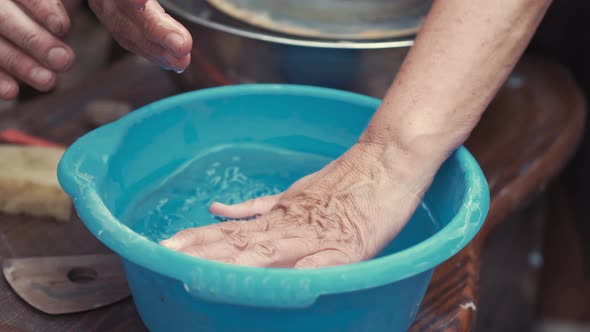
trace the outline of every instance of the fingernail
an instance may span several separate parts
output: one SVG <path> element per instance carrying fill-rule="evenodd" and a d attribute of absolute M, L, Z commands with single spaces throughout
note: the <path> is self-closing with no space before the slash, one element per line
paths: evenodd
<path fill-rule="evenodd" d="M 48 54 L 48 62 L 54 69 L 59 70 L 65 69 L 69 65 L 71 60 L 69 55 L 65 48 L 61 47 L 57 47 L 50 50 Z"/>
<path fill-rule="evenodd" d="M 167 247 L 171 249 L 174 245 L 174 241 L 170 239 L 166 239 L 168 240 L 163 240 L 158 243 L 161 245 Z"/>
<path fill-rule="evenodd" d="M 61 36 L 63 32 L 63 26 L 61 21 L 57 15 L 56 15 L 51 14 L 47 19 L 47 25 L 50 30 L 55 34 L 59 36 Z"/>
<path fill-rule="evenodd" d="M 178 50 L 182 47 L 184 40 L 179 34 L 175 33 L 171 33 L 165 38 L 164 42 L 165 46 L 170 49 L 174 51 Z"/>
<path fill-rule="evenodd" d="M 31 72 L 30 76 L 32 80 L 41 85 L 47 84 L 52 78 L 54 74 L 50 71 L 44 68 L 40 67 L 36 67 L 31 70 Z"/>

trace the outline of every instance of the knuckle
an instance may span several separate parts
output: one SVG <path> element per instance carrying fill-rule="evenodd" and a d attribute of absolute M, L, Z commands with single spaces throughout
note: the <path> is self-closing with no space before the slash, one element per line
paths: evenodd
<path fill-rule="evenodd" d="M 164 29 L 163 25 L 157 21 L 151 20 L 146 20 L 143 25 L 144 34 L 148 39 L 152 40 L 157 39 L 158 33 Z"/>
<path fill-rule="evenodd" d="M 309 218 L 303 218 L 307 215 L 312 211 L 320 210 L 324 208 L 328 205 L 328 202 L 325 195 L 309 191 L 303 191 L 291 196 L 286 203 L 283 208 L 287 216 L 292 216 L 298 219 L 307 220 Z"/>
<path fill-rule="evenodd" d="M 40 13 L 47 15 L 49 10 L 49 9 L 45 4 L 46 1 L 42 0 L 26 0 L 26 2 L 29 8 L 33 9 L 38 8 Z"/>
<path fill-rule="evenodd" d="M 21 73 L 19 64 L 21 63 L 18 58 L 17 54 L 11 54 L 6 57 L 4 61 L 5 63 L 5 69 L 9 72 L 13 74 Z"/>
<path fill-rule="evenodd" d="M 25 56 L 19 52 L 10 52 L 6 57 L 3 62 L 4 62 L 4 67 L 7 71 L 13 75 L 18 76 L 18 78 L 26 81 L 29 74 L 30 69 L 32 68 L 32 64 L 30 60 Z"/>
<path fill-rule="evenodd" d="M 285 200 L 277 202 L 273 208 L 273 211 L 274 209 L 275 213 L 279 213 L 284 217 L 286 217 L 288 212 L 289 212 L 290 208 L 289 209 L 290 201 L 288 200 Z"/>
<path fill-rule="evenodd" d="M 227 238 L 227 242 L 230 246 L 239 251 L 243 251 L 249 248 L 253 245 L 253 240 L 249 237 L 243 234 L 236 234 Z"/>
<path fill-rule="evenodd" d="M 270 230 L 271 228 L 271 224 L 268 219 L 269 218 L 262 218 L 257 221 L 258 222 L 259 222 L 261 226 L 260 228 L 262 232 L 266 232 Z"/>
<path fill-rule="evenodd" d="M 357 248 L 364 246 L 364 238 L 368 236 L 362 221 L 363 217 L 354 211 L 358 210 L 352 202 L 346 201 L 340 201 L 320 192 L 305 191 L 298 193 L 289 199 L 289 203 L 285 205 L 286 214 L 291 222 L 297 224 L 299 228 L 311 237 L 319 238 L 322 241 L 329 241 L 338 243 Z"/>
<path fill-rule="evenodd" d="M 110 1 L 97 0 L 93 2 L 91 7 L 96 14 L 104 25 L 113 35 L 118 36 L 125 36 L 127 32 L 132 31 L 133 26 L 132 25 L 125 16 L 118 12 L 121 11 Z"/>
<path fill-rule="evenodd" d="M 256 244 L 253 248 L 254 252 L 260 256 L 267 258 L 272 258 L 277 256 L 278 254 L 278 246 L 276 242 L 274 241 L 266 241 L 268 242 L 264 242 Z"/>
<path fill-rule="evenodd" d="M 240 224 L 237 223 L 239 222 L 233 221 L 228 221 L 219 224 L 219 229 L 222 234 L 228 236 L 236 234 L 240 232 L 241 228 Z"/>
<path fill-rule="evenodd" d="M 34 50 L 40 47 L 41 38 L 38 33 L 32 32 L 28 32 L 22 35 L 21 44 L 24 49 L 30 50 Z"/>

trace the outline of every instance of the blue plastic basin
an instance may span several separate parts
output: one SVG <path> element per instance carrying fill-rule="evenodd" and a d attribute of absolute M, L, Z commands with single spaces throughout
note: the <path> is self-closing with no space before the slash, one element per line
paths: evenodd
<path fill-rule="evenodd" d="M 177 203 L 192 190 L 204 188 L 205 170 L 198 167 L 199 159 L 227 149 L 250 151 L 239 157 L 218 156 L 227 163 L 238 163 L 240 171 L 255 179 L 273 182 L 281 190 L 301 176 L 319 169 L 324 163 L 336 158 L 355 143 L 381 101 L 365 96 L 323 88 L 288 85 L 240 85 L 191 92 L 165 99 L 146 106 L 115 122 L 92 131 L 75 142 L 64 154 L 58 169 L 59 182 L 72 199 L 82 221 L 97 238 L 122 257 L 129 285 L 140 316 L 151 331 L 327 331 L 404 331 L 410 326 L 422 300 L 434 268 L 461 250 L 476 234 L 482 225 L 489 207 L 489 194 L 486 181 L 478 164 L 465 148 L 459 148 L 440 169 L 422 204 L 401 234 L 375 259 L 351 265 L 305 270 L 251 268 L 224 264 L 192 257 L 164 248 L 157 243 L 158 237 L 174 228 L 217 222 L 206 213 L 206 199 L 180 209 Z M 169 182 L 172 175 L 183 170 L 182 181 Z M 248 160 L 260 148 L 260 160 Z M 148 212 L 152 207 L 160 212 L 156 217 Z M 197 217 L 181 214 L 185 209 Z M 320 157 L 303 160 L 303 155 Z M 290 168 L 289 172 L 281 172 L 282 167 Z M 215 173 L 207 168 L 208 175 Z"/>

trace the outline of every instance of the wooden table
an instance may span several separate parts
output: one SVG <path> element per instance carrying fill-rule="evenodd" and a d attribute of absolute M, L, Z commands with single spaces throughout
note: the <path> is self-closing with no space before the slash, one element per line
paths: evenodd
<path fill-rule="evenodd" d="M 583 130 L 585 108 L 583 96 L 569 75 L 560 67 L 538 59 L 523 60 L 491 105 L 467 145 L 480 163 L 489 182 L 492 198 L 490 213 L 483 230 L 465 249 L 437 269 L 411 331 L 469 331 L 473 325 L 477 306 L 481 250 L 485 239 L 492 229 L 510 213 L 524 206 L 543 189 L 559 172 L 574 152 Z M 0 115 L 0 127 L 14 126 L 63 144 L 69 144 L 89 130 L 81 111 L 89 101 L 104 98 L 124 100 L 136 107 L 178 92 L 165 72 L 135 57 L 127 57 L 101 73 L 94 79 L 70 91 L 25 103 Z M 145 331 L 131 299 L 94 311 L 72 315 L 52 316 L 41 313 L 20 300 L 1 277 L 0 279 L 0 331 Z M 0 215 L 0 257 L 85 254 L 108 252 L 85 228 L 78 219 L 64 226 L 33 218 Z"/>

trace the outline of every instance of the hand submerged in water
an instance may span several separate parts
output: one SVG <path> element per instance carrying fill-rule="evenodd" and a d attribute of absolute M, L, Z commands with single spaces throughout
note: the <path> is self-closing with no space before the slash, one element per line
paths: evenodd
<path fill-rule="evenodd" d="M 299 180 L 283 193 L 259 198 L 231 206 L 215 203 L 210 208 L 211 213 L 234 219 L 240 219 L 255 215 L 262 215 L 253 220 L 229 221 L 181 231 L 169 239 L 161 242 L 164 246 L 190 255 L 232 264 L 261 267 L 281 267 L 312 268 L 353 263 L 368 259 L 378 254 L 403 228 L 415 210 L 432 179 L 433 174 L 420 174 L 410 167 L 411 162 L 404 162 L 404 154 L 387 152 L 381 146 L 359 143 L 342 156 L 319 171 Z"/>

